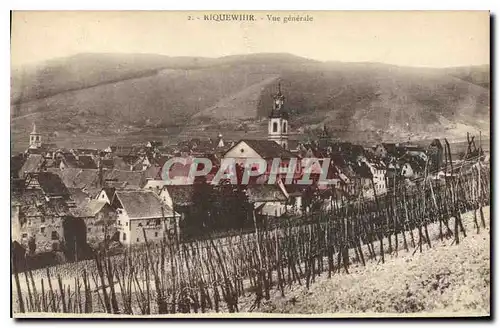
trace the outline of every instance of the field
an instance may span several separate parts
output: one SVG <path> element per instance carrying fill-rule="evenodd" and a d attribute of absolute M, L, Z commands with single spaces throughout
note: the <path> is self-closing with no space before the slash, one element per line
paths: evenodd
<path fill-rule="evenodd" d="M 419 314 L 440 315 L 454 313 L 454 315 L 490 315 L 490 249 L 489 206 L 484 209 L 488 227 L 479 233 L 471 233 L 458 245 L 450 245 L 449 240 L 440 241 L 436 228 L 432 237 L 434 246 L 422 253 L 402 252 L 392 254 L 384 265 L 379 265 L 373 261 L 365 266 L 353 265 L 349 274 L 340 274 L 329 279 L 323 274 L 309 289 L 296 285 L 286 292 L 286 298 L 276 294 L 263 306 L 263 312 L 299 314 L 333 314 L 338 315 L 344 313 L 352 315 L 390 313 L 390 314 L 419 312 Z M 473 214 L 469 213 L 462 218 L 467 231 L 473 230 Z"/>
<path fill-rule="evenodd" d="M 418 264 L 419 268 L 432 275 L 435 269 L 428 270 L 432 256 L 426 249 L 442 248 L 439 243 L 461 245 L 474 235 L 489 231 L 489 167 L 478 162 L 467 170 L 453 173 L 444 182 L 425 180 L 417 187 L 400 186 L 393 193 L 378 197 L 374 201 L 362 200 L 347 202 L 309 218 L 309 224 L 298 224 L 284 220 L 276 226 L 270 226 L 267 221 L 254 219 L 255 229 L 254 233 L 181 244 L 166 239 L 159 245 L 147 244 L 142 250 L 114 257 L 96 253 L 95 260 L 34 272 L 30 271 L 14 275 L 15 286 L 13 298 L 15 312 L 98 313 L 148 315 L 155 314 L 276 311 L 268 308 L 277 292 L 282 298 L 293 296 L 298 285 L 312 292 L 323 285 L 324 274 L 341 283 L 346 272 L 350 274 L 344 289 L 347 297 L 360 297 L 364 301 L 363 294 L 348 293 L 359 270 L 367 270 L 366 277 L 377 265 L 386 268 L 396 254 L 414 254 L 418 252 L 427 259 Z M 426 310 L 426 304 L 434 299 L 421 294 L 415 306 L 396 302 L 401 308 L 392 308 L 392 312 L 418 312 Z M 345 299 L 355 311 L 388 311 L 383 303 L 365 303 L 359 306 Z M 325 301 L 335 313 L 347 310 Z M 389 300 L 380 297 L 376 300 L 393 304 L 393 294 L 388 294 Z M 407 299 L 415 295 L 416 291 L 405 294 Z M 480 308 L 484 307 L 485 301 L 477 302 Z M 412 276 L 412 263 L 408 264 Z"/>

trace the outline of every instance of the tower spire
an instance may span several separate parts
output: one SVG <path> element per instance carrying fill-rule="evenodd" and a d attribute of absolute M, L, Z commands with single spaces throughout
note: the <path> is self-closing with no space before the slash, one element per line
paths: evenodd
<path fill-rule="evenodd" d="M 284 102 L 285 98 L 281 91 L 281 80 L 278 80 L 278 88 L 277 92 L 273 96 L 273 106 L 269 117 L 268 136 L 268 140 L 274 141 L 284 148 L 288 150 L 288 114 L 284 107 Z"/>
<path fill-rule="evenodd" d="M 33 129 L 29 136 L 30 143 L 29 144 L 29 148 L 33 148 L 32 149 L 41 147 L 41 135 L 37 132 L 35 123 L 33 123 Z"/>

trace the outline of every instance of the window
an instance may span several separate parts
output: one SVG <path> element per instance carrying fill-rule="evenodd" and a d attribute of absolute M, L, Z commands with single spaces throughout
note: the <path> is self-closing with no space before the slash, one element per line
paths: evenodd
<path fill-rule="evenodd" d="M 91 228 L 89 226 L 87 229 L 88 232 L 91 232 Z"/>
<path fill-rule="evenodd" d="M 45 227 L 41 227 L 40 230 L 41 233 L 45 233 Z"/>
<path fill-rule="evenodd" d="M 158 237 L 158 232 L 155 232 L 155 237 Z"/>
<path fill-rule="evenodd" d="M 45 217 L 41 217 L 41 223 L 45 223 Z"/>
<path fill-rule="evenodd" d="M 126 241 L 126 233 L 123 233 L 123 241 Z"/>
<path fill-rule="evenodd" d="M 136 242 L 139 242 L 141 240 L 138 238 L 137 237 Z"/>
<path fill-rule="evenodd" d="M 104 228 L 103 226 L 101 230 L 102 230 L 102 231 L 103 233 L 105 229 Z"/>
<path fill-rule="evenodd" d="M 119 219 L 117 222 L 118 225 L 121 225 L 121 221 Z"/>
<path fill-rule="evenodd" d="M 283 122 L 283 133 L 287 133 L 287 123 L 285 122 Z"/>
<path fill-rule="evenodd" d="M 278 126 L 277 122 L 273 122 L 273 127 L 272 132 L 277 132 L 278 128 Z"/>
<path fill-rule="evenodd" d="M 58 240 L 58 235 L 57 231 L 52 231 L 51 235 L 51 239 L 54 240 Z"/>
<path fill-rule="evenodd" d="M 23 233 L 22 236 L 23 240 L 24 239 L 28 237 L 28 234 L 27 233 Z"/>
<path fill-rule="evenodd" d="M 158 217 L 156 220 L 156 225 L 160 225 L 161 223 L 161 221 Z"/>
<path fill-rule="evenodd" d="M 128 222 L 127 221 L 125 225 L 128 226 Z"/>

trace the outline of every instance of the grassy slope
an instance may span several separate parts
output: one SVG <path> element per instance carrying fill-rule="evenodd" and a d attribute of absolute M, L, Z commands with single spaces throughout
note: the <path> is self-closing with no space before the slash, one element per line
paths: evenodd
<path fill-rule="evenodd" d="M 285 292 L 286 297 L 282 298 L 276 293 L 264 307 L 263 312 L 299 314 L 329 314 L 336 315 L 344 313 L 360 314 L 403 313 L 446 315 L 457 315 L 461 313 L 472 315 L 486 315 L 490 313 L 490 248 L 489 207 L 485 207 L 487 227 L 476 234 L 471 213 L 465 214 L 464 221 L 468 236 L 461 239 L 460 244 L 450 246 L 451 240 L 439 241 L 434 230 L 432 248 L 414 254 L 401 250 L 398 255 L 386 256 L 386 264 L 378 264 L 374 261 L 368 262 L 366 267 L 352 265 L 350 274 L 336 274 L 330 280 L 324 275 L 307 290 L 303 287 L 297 286 Z"/>

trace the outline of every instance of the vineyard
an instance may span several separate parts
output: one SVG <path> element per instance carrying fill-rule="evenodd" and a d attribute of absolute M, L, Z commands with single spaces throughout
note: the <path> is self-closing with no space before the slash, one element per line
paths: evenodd
<path fill-rule="evenodd" d="M 223 238 L 216 238 L 186 243 L 165 239 L 157 244 L 146 242 L 144 248 L 113 257 L 101 252 L 92 260 L 39 270 L 13 274 L 13 308 L 16 313 L 48 312 L 55 313 L 98 313 L 143 315 L 183 313 L 240 312 L 240 299 L 252 297 L 252 304 L 247 311 L 258 311 L 263 301 L 269 299 L 272 289 L 284 296 L 288 287 L 297 284 L 308 288 L 320 274 L 327 273 L 329 277 L 340 272 L 349 273 L 350 266 L 355 262 L 364 265 L 369 261 L 384 263 L 388 255 L 402 251 L 413 253 L 432 247 L 432 240 L 429 235 L 429 225 L 437 227 L 440 239 L 459 244 L 463 238 L 487 227 L 482 208 L 490 204 L 490 167 L 477 159 L 468 160 L 467 165 L 454 168 L 450 158 L 444 166 L 444 178 L 437 180 L 428 175 L 411 186 L 395 183 L 387 194 L 375 196 L 373 200 L 358 199 L 352 201 L 332 200 L 331 210 L 312 215 L 306 225 L 284 220 L 276 224 L 254 218 L 254 232 Z M 462 214 L 473 211 L 475 231 L 466 231 L 462 222 Z"/>

